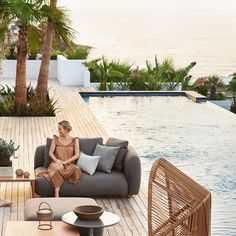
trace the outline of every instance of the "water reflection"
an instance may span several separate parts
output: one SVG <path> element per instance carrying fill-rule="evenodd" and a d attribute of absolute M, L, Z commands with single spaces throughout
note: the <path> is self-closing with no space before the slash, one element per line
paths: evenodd
<path fill-rule="evenodd" d="M 213 203 L 212 206 L 212 235 L 236 235 L 236 179 L 235 175 L 236 165 L 235 157 L 236 149 L 236 115 L 217 106 L 209 102 L 201 104 L 197 104 L 184 97 L 107 97 L 102 98 L 94 97 L 89 99 L 88 103 L 90 108 L 111 136 L 129 140 L 130 144 L 134 146 L 141 158 L 142 164 L 142 178 L 147 185 L 150 168 L 157 156 L 162 156 L 175 165 L 188 175 L 211 191 Z"/>

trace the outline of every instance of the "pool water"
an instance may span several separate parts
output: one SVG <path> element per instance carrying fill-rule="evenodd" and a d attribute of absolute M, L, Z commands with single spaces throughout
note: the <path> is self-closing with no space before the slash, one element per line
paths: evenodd
<path fill-rule="evenodd" d="M 150 168 L 158 156 L 162 156 L 206 188 L 212 193 L 212 235 L 236 235 L 236 115 L 214 104 L 209 102 L 198 104 L 184 97 L 147 97 L 90 97 L 87 101 L 88 105 L 110 136 L 128 140 L 130 144 L 134 146 L 141 158 L 142 166 L 142 179 L 146 187 L 148 181 Z"/>

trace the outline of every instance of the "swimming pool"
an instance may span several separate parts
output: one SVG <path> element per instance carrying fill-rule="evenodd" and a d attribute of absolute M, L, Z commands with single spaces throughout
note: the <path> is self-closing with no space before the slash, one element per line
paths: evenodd
<path fill-rule="evenodd" d="M 162 156 L 209 190 L 212 194 L 212 235 L 236 235 L 236 142 L 236 115 L 228 111 L 209 102 L 203 103 L 195 103 L 185 97 L 159 97 L 145 96 L 143 97 L 90 97 L 87 101 L 89 107 L 110 135 L 116 137 L 129 140 L 130 144 L 134 146 L 141 158 L 142 166 L 142 177 L 144 182 L 147 183 L 151 166 L 157 156 Z"/>

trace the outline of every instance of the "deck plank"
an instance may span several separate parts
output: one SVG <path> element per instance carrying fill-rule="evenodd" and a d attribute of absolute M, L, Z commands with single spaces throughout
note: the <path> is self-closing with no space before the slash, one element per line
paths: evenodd
<path fill-rule="evenodd" d="M 61 86 L 57 80 L 49 80 L 50 96 L 57 100 L 61 111 L 57 113 L 55 117 L 0 117 L 0 137 L 8 140 L 13 139 L 15 143 L 20 145 L 20 149 L 16 153 L 20 158 L 12 160 L 14 168 L 33 168 L 35 147 L 45 144 L 47 137 L 52 137 L 52 135 L 57 133 L 57 123 L 62 120 L 68 120 L 73 124 L 73 129 L 71 135 L 81 137 L 96 137 L 101 136 L 105 141 L 109 136 L 107 132 L 102 126 L 86 104 L 83 99 L 79 94 L 79 91 L 94 91 L 94 89 L 87 88 L 83 88 L 76 86 Z M 135 235 L 147 236 L 147 187 L 143 185 L 139 194 L 129 198 L 95 198 L 98 204 L 102 206 L 106 209 L 119 215 L 120 219 L 120 223 L 112 227 L 109 227 L 104 230 L 104 236 L 111 236 L 115 235 L 124 236 Z M 0 234 L 4 236 L 4 231 L 7 220 L 24 220 L 24 206 L 26 201 L 32 197 L 29 183 L 0 183 L 0 198 L 14 202 L 11 207 L 0 207 Z M 14 81 L 1 79 L 0 84 L 14 85 Z M 31 85 L 35 86 L 36 81 L 31 81 Z"/>

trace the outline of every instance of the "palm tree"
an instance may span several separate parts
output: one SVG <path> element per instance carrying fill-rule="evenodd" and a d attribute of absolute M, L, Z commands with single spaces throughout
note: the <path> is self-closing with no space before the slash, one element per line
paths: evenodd
<path fill-rule="evenodd" d="M 43 9 L 48 19 L 47 24 L 42 50 L 42 58 L 38 80 L 36 90 L 36 97 L 39 101 L 44 102 L 47 100 L 48 86 L 48 77 L 50 60 L 54 33 L 58 36 L 65 42 L 67 46 L 72 46 L 75 32 L 70 26 L 70 22 L 68 18 L 63 10 L 57 8 L 57 0 L 50 0 L 50 8 L 46 7 Z"/>
<path fill-rule="evenodd" d="M 5 37 L 8 31 L 8 27 L 9 21 L 8 19 L 3 20 L 5 19 L 0 18 L 0 75 L 2 72 L 2 65 L 3 55 L 4 47 Z"/>
<path fill-rule="evenodd" d="M 0 15 L 2 21 L 7 20 L 12 20 L 16 18 L 19 30 L 19 35 L 17 43 L 17 60 L 16 73 L 15 92 L 14 109 L 16 114 L 20 113 L 21 109 L 26 107 L 26 96 L 27 92 L 26 83 L 26 68 L 27 46 L 28 30 L 30 23 L 37 22 L 39 19 L 39 10 L 42 4 L 42 0 L 0 0 Z"/>
<path fill-rule="evenodd" d="M 209 76 L 207 79 L 206 84 L 210 91 L 210 99 L 213 100 L 215 99 L 216 95 L 216 88 L 219 87 L 223 87 L 224 85 L 223 81 L 221 81 L 223 80 L 218 77 L 220 76 L 214 75 L 213 76 Z"/>

